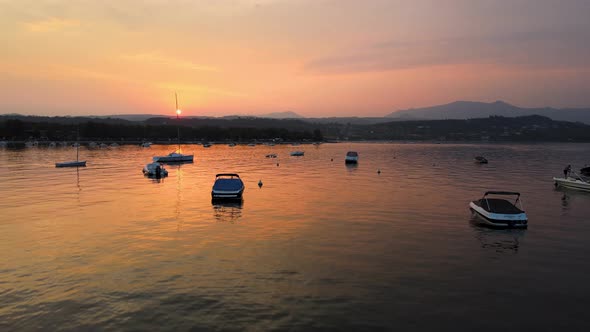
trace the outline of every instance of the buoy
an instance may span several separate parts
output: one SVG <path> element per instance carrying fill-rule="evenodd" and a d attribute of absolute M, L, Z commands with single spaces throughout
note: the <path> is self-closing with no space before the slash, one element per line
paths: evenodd
<path fill-rule="evenodd" d="M 379 168 L 377 172 L 379 175 L 381 172 Z"/>
<path fill-rule="evenodd" d="M 262 181 L 260 179 L 258 183 L 259 188 L 261 188 L 263 185 Z"/>

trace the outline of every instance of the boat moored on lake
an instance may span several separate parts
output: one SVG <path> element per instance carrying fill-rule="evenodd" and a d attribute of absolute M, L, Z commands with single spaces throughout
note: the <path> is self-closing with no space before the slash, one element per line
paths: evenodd
<path fill-rule="evenodd" d="M 560 187 L 577 190 L 586 191 L 590 191 L 590 182 L 587 181 L 578 176 L 570 176 L 563 178 L 553 177 L 554 183 L 556 187 Z"/>
<path fill-rule="evenodd" d="M 86 161 L 71 161 L 67 162 L 56 163 L 55 166 L 56 167 L 60 168 L 63 167 L 85 167 L 86 165 Z"/>
<path fill-rule="evenodd" d="M 487 191 L 481 199 L 470 202 L 469 206 L 471 211 L 486 225 L 489 226 L 501 228 L 526 228 L 528 225 L 528 218 L 522 206 L 522 202 L 520 199 L 520 193 L 516 192 L 500 191 Z M 501 196 L 516 196 L 514 203 L 504 198 L 489 198 L 488 195 Z"/>
<path fill-rule="evenodd" d="M 238 174 L 232 173 L 222 173 L 217 175 L 211 192 L 212 200 L 241 200 L 245 188 L 243 183 Z"/>
<path fill-rule="evenodd" d="M 304 151 L 294 151 L 290 153 L 290 156 L 304 156 Z"/>
<path fill-rule="evenodd" d="M 158 178 L 167 176 L 168 175 L 168 171 L 158 162 L 154 162 L 146 165 L 142 170 L 143 174 L 149 177 L 154 177 Z"/>
<path fill-rule="evenodd" d="M 350 164 L 354 164 L 358 163 L 358 153 L 354 151 L 348 151 L 345 158 L 345 163 Z"/>
<path fill-rule="evenodd" d="M 157 156 L 153 157 L 153 162 L 170 163 L 191 162 L 193 162 L 194 156 L 195 155 L 186 155 L 179 153 L 175 151 L 165 156 Z"/>
<path fill-rule="evenodd" d="M 475 163 L 482 164 L 487 164 L 488 162 L 488 161 L 485 157 L 481 156 L 477 156 L 474 158 L 475 162 Z"/>

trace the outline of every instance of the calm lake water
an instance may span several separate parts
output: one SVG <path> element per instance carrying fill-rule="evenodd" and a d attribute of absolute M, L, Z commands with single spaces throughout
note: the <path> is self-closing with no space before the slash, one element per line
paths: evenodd
<path fill-rule="evenodd" d="M 195 154 L 195 163 L 167 167 L 170 176 L 160 181 L 145 178 L 140 170 L 155 155 L 167 154 L 174 147 L 162 146 L 80 150 L 81 157 L 89 162 L 85 169 L 55 169 L 53 163 L 76 158 L 73 148 L 0 149 L 0 330 L 115 330 L 119 331 L 184 330 L 327 330 L 580 331 L 590 330 L 590 262 L 590 193 L 555 190 L 552 181 L 569 162 L 576 170 L 590 161 L 589 144 L 498 145 L 494 144 L 380 144 L 343 143 L 322 145 L 238 147 L 185 145 L 182 152 Z M 467 204 L 492 189 L 521 191 L 529 222 L 528 230 L 491 230 L 473 223 Z M 211 205 L 210 193 L 216 172 L 238 172 L 246 184 L 243 205 Z M 343 160 L 347 150 L 359 151 L 359 166 L 345 166 Z M 472 158 L 481 153 L 491 161 L 486 165 L 475 165 Z M 305 150 L 305 157 L 289 157 L 289 151 Z M 279 154 L 277 159 L 264 158 L 269 152 Z"/>

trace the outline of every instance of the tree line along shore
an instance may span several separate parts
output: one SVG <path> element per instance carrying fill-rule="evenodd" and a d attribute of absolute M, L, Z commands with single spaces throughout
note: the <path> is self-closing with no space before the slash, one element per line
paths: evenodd
<path fill-rule="evenodd" d="M 147 141 L 163 144 L 169 143 L 226 142 L 246 143 L 251 142 L 308 142 L 331 141 L 393 141 L 400 140 L 423 141 L 509 141 L 590 142 L 590 125 L 577 122 L 555 121 L 543 116 L 504 117 L 492 116 L 485 118 L 462 120 L 426 120 L 394 121 L 367 125 L 348 123 L 319 123 L 296 119 L 239 118 L 235 119 L 186 119 L 154 118 L 143 121 L 132 121 L 108 118 L 68 117 L 50 117 L 5 115 L 0 117 L 0 142 L 48 141 L 122 142 L 128 144 L 137 144 Z"/>

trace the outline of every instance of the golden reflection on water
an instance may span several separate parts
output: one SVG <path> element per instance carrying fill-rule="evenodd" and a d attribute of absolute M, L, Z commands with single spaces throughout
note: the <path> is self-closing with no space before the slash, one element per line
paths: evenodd
<path fill-rule="evenodd" d="M 140 170 L 156 155 L 168 154 L 170 146 L 154 146 L 149 149 L 127 146 L 116 149 L 84 151 L 89 166 L 78 170 L 49 167 L 72 152 L 67 149 L 34 149 L 18 151 L 0 150 L 1 172 L 0 250 L 3 254 L 0 281 L 8 289 L 34 293 L 1 306 L 0 314 L 17 310 L 25 303 L 43 303 L 60 300 L 105 302 L 110 306 L 105 312 L 120 310 L 130 315 L 165 294 L 190 294 L 196 298 L 230 298 L 239 310 L 264 302 L 273 310 L 299 310 L 306 315 L 318 311 L 318 304 L 303 309 L 296 304 L 319 298 L 341 303 L 341 310 L 351 314 L 350 303 L 371 303 L 385 288 L 422 279 L 421 285 L 438 285 L 476 267 L 487 272 L 486 260 L 522 259 L 517 263 L 542 269 L 548 263 L 526 255 L 528 250 L 552 257 L 550 242 L 559 237 L 571 246 L 584 246 L 577 236 L 590 233 L 586 220 L 588 209 L 584 196 L 568 194 L 566 212 L 562 193 L 552 190 L 550 179 L 554 170 L 561 171 L 562 146 L 534 148 L 493 145 L 327 144 L 320 145 L 235 147 L 216 145 L 206 149 L 196 145 L 185 146 L 183 150 L 196 155 L 194 164 L 165 165 L 170 175 L 161 179 L 145 178 Z M 530 221 L 530 231 L 500 233 L 471 224 L 467 204 L 488 189 L 519 190 L 523 195 Z M 212 204 L 210 192 L 216 173 L 238 172 L 246 185 L 243 203 Z M 485 151 L 491 162 L 482 168 L 472 163 L 473 150 Z M 346 151 L 359 151 L 359 165 L 344 165 Z M 254 320 L 273 326 L 281 321 L 254 316 Z M 570 224 L 557 231 L 553 223 L 563 217 Z M 292 150 L 305 150 L 305 157 L 289 157 Z M 566 157 L 576 159 L 580 151 L 574 150 Z M 556 155 L 550 162 L 538 156 Z M 279 158 L 264 158 L 269 153 L 277 153 Z"/>

